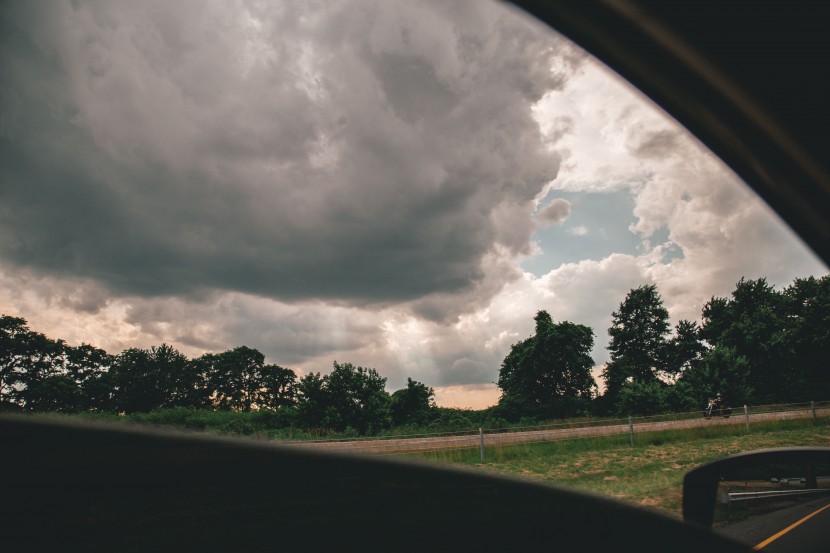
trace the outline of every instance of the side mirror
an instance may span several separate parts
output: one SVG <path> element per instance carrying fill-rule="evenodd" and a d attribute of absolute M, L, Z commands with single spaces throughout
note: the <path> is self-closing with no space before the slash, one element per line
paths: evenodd
<path fill-rule="evenodd" d="M 759 450 L 733 455 L 704 465 L 687 473 L 684 479 L 683 498 L 683 520 L 710 527 L 717 526 L 725 533 L 729 525 L 740 526 L 740 533 L 752 541 L 756 536 L 772 536 L 777 532 L 768 513 L 792 509 L 792 516 L 777 517 L 782 521 L 803 518 L 803 513 L 816 511 L 799 506 L 818 500 L 825 506 L 830 495 L 830 447 L 794 447 Z M 786 523 L 780 530 L 790 525 Z"/>

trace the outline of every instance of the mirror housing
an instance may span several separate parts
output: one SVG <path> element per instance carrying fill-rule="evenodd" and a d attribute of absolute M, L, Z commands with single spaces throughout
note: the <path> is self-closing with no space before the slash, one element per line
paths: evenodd
<path fill-rule="evenodd" d="M 684 521 L 711 527 L 714 521 L 716 508 L 718 504 L 719 485 L 722 481 L 740 476 L 742 480 L 750 474 L 756 482 L 761 482 L 760 475 L 773 468 L 784 467 L 803 467 L 803 474 L 783 474 L 774 477 L 764 476 L 765 482 L 776 485 L 778 489 L 774 490 L 768 485 L 769 491 L 747 491 L 728 495 L 721 503 L 739 499 L 762 499 L 773 497 L 808 495 L 814 491 L 826 491 L 830 494 L 830 489 L 820 490 L 815 467 L 826 465 L 830 466 L 830 447 L 789 447 L 783 448 L 764 449 L 732 455 L 703 465 L 687 473 L 684 478 L 682 509 Z M 792 476 L 798 477 L 797 485 L 789 485 Z M 830 485 L 830 481 L 822 480 L 822 488 Z M 783 485 L 787 485 L 786 491 L 779 488 Z"/>

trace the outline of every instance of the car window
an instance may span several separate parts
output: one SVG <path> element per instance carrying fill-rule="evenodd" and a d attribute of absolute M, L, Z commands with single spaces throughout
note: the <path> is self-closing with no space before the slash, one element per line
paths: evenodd
<path fill-rule="evenodd" d="M 375 369 L 387 392 L 405 388 L 409 378 L 432 388 L 438 406 L 481 409 L 499 402 L 499 371 L 512 346 L 534 334 L 537 312 L 592 328 L 591 370 L 601 395 L 613 315 L 631 289 L 655 285 L 673 325 L 683 319 L 699 322 L 709 298 L 730 296 L 740 279 L 761 279 L 780 290 L 802 277 L 827 275 L 827 269 L 741 180 L 678 124 L 580 48 L 513 7 L 493 2 L 348 2 L 310 5 L 77 2 L 53 6 L 42 3 L 8 3 L 2 8 L 0 153 L 2 161 L 0 305 L 4 315 L 25 318 L 31 328 L 72 345 L 91 344 L 112 354 L 169 344 L 188 359 L 247 347 L 299 377 L 348 365 Z"/>
<path fill-rule="evenodd" d="M 597 492 L 625 499 L 618 474 L 658 461 L 668 480 L 704 460 L 689 449 L 678 453 L 658 431 L 644 455 L 634 446 L 644 428 L 663 429 L 667 419 L 688 419 L 706 436 L 728 425 L 749 431 L 795 405 L 807 429 L 794 439 L 824 440 L 826 380 L 828 269 L 735 174 L 679 125 L 580 48 L 508 4 L 483 2 L 182 3 L 4 2 L 0 8 L 0 421 L 11 479 L 4 519 L 13 525 L 12 545 L 123 544 L 134 549 L 255 547 L 362 544 L 408 549 L 477 543 L 499 548 L 556 543 L 590 550 L 635 540 L 642 550 L 731 548 L 714 534 L 647 511 L 662 501 L 641 490 L 638 508 L 550 486 L 364 457 L 318 455 L 309 449 L 77 423 L 77 416 L 167 424 L 328 447 L 370 442 L 457 440 L 489 470 L 525 451 L 504 439 L 485 462 L 485 430 L 529 430 L 539 441 L 570 432 L 574 416 L 595 435 L 612 425 L 633 458 L 598 456 L 596 442 L 582 441 L 579 455 L 550 448 L 542 453 L 561 464 L 519 467 L 521 475 L 565 485 L 578 474 L 592 474 Z M 765 498 L 817 486 L 821 473 L 809 466 L 804 476 L 779 463 L 773 480 L 762 475 Z M 747 500 L 745 477 L 722 479 L 718 520 L 742 517 L 725 502 Z M 779 193 L 804 171 L 782 172 Z M 746 159 L 725 157 L 746 176 Z M 6 416 L 8 412 L 47 413 L 47 417 Z M 750 140 L 734 147 L 756 155 Z M 800 100 L 822 95 L 818 85 Z"/>

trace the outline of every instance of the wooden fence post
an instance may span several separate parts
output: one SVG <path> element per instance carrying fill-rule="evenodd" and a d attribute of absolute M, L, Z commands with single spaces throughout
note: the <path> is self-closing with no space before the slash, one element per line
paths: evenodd
<path fill-rule="evenodd" d="M 629 415 L 629 428 L 630 440 L 630 444 L 633 448 L 634 444 L 634 432 L 633 419 L 631 415 Z"/>
<path fill-rule="evenodd" d="M 817 420 L 816 411 L 815 402 L 816 401 L 812 400 L 811 401 L 812 416 L 814 424 L 815 424 Z"/>
<path fill-rule="evenodd" d="M 750 429 L 749 425 L 748 408 L 746 404 L 744 406 L 745 424 L 746 428 L 746 432 L 749 433 Z"/>
<path fill-rule="evenodd" d="M 485 458 L 484 441 L 484 437 L 482 428 L 480 426 L 479 430 L 480 446 L 480 460 L 483 462 Z"/>

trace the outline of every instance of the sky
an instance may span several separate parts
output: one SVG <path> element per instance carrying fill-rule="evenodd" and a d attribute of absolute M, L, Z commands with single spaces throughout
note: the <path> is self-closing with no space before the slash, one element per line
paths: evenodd
<path fill-rule="evenodd" d="M 511 345 L 532 335 L 535 312 L 546 309 L 554 319 L 589 325 L 595 332 L 595 373 L 605 364 L 611 315 L 631 288 L 655 283 L 674 324 L 681 319 L 699 320 L 702 307 L 712 296 L 728 296 L 741 278 L 765 278 L 780 289 L 799 277 L 826 275 L 827 269 L 755 194 L 687 132 L 626 83 L 566 39 L 509 6 L 485 1 L 330 1 L 322 2 L 4 1 L 0 13 L 0 313 L 26 318 L 30 328 L 74 345 L 88 343 L 116 354 L 127 348 L 170 344 L 190 357 L 246 345 L 299 374 L 329 371 L 334 360 L 378 369 L 390 392 L 405 386 L 407 376 L 434 388 L 440 406 L 481 408 L 498 402 L 498 370 Z"/>

